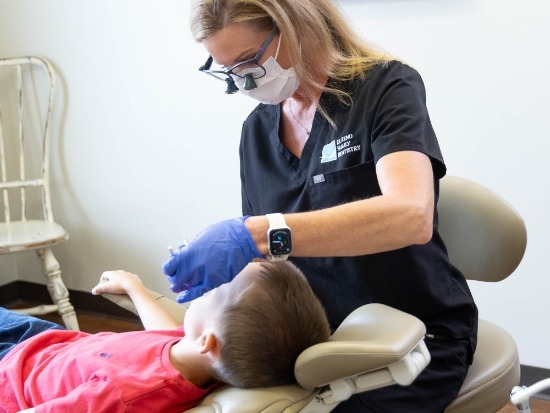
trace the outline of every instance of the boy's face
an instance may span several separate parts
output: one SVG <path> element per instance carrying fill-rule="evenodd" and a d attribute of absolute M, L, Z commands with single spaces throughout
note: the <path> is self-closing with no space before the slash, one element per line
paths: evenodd
<path fill-rule="evenodd" d="M 253 278 L 259 270 L 260 263 L 249 263 L 231 282 L 222 285 L 206 293 L 202 296 L 192 301 L 190 306 L 185 315 L 184 324 L 185 336 L 193 339 L 198 337 L 206 330 L 215 331 L 217 320 L 219 320 L 225 308 L 234 302 L 240 294 L 244 293 L 252 283 Z"/>

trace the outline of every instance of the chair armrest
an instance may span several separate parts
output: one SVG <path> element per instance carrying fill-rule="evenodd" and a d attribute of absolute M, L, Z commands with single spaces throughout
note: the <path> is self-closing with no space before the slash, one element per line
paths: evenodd
<path fill-rule="evenodd" d="M 318 391 L 306 390 L 295 384 L 292 385 L 258 388 L 243 389 L 226 385 L 214 391 L 201 400 L 196 407 L 185 411 L 189 413 L 270 413 L 291 413 L 302 412 L 304 407 L 314 399 Z M 315 413 L 322 413 L 324 410 L 315 410 Z"/>
<path fill-rule="evenodd" d="M 425 348 L 423 340 L 426 331 L 425 326 L 418 318 L 388 306 L 380 304 L 369 304 L 358 308 L 347 317 L 327 342 L 315 345 L 305 350 L 298 358 L 295 367 L 295 373 L 298 383 L 305 388 L 314 388 L 388 367 L 394 381 L 403 385 L 409 384 L 429 361 L 429 354 Z M 405 361 L 405 365 L 394 364 Z M 404 367 L 406 371 L 401 371 Z"/>
<path fill-rule="evenodd" d="M 182 324 L 187 308 L 184 306 L 154 291 L 147 289 L 147 291 L 154 300 L 156 300 L 159 305 L 175 318 L 178 323 Z M 102 296 L 123 308 L 137 315 L 138 314 L 134 304 L 128 295 L 124 294 L 119 294 L 103 293 Z"/>

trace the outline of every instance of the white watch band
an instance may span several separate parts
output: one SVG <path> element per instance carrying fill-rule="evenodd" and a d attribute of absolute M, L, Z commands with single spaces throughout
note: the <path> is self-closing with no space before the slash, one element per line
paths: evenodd
<path fill-rule="evenodd" d="M 282 213 L 273 213 L 271 214 L 266 214 L 267 219 L 268 217 L 269 225 L 269 229 L 284 228 L 289 228 L 286 223 L 286 222 Z"/>

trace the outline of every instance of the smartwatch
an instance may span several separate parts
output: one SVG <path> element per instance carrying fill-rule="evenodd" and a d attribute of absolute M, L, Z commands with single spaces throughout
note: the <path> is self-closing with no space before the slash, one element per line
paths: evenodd
<path fill-rule="evenodd" d="M 273 214 L 267 214 L 266 216 L 269 222 L 269 228 L 267 232 L 268 252 L 267 258 L 271 261 L 283 261 L 287 259 L 292 250 L 292 241 L 290 228 L 287 226 L 283 216 L 281 213 L 275 213 Z"/>

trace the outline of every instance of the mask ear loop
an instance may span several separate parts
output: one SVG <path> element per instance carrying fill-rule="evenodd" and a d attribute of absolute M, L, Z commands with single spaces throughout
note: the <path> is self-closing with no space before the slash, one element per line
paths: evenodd
<path fill-rule="evenodd" d="M 275 56 L 274 57 L 275 60 L 277 60 L 278 55 L 281 43 L 281 39 L 282 35 L 280 31 L 279 36 L 278 43 Z"/>

